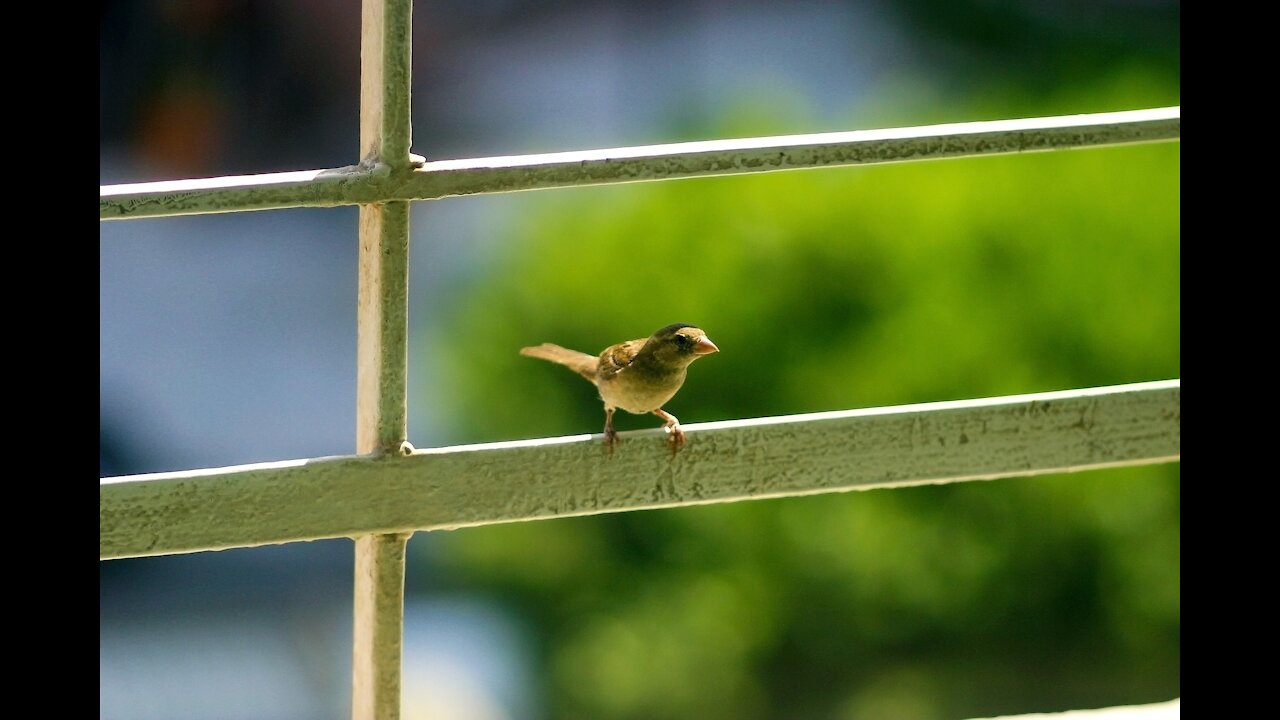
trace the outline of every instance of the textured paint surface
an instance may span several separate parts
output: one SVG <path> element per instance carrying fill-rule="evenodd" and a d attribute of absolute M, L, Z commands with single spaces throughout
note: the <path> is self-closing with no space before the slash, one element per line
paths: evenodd
<path fill-rule="evenodd" d="M 365 455 L 397 450 L 406 439 L 407 401 L 406 397 L 409 216 L 408 202 L 376 202 L 359 206 L 359 270 L 357 352 L 357 452 Z M 353 616 L 352 720 L 397 720 L 401 713 L 401 674 L 406 533 L 357 536 L 356 540 Z M 375 183 L 410 174 L 411 0 L 362 0 L 360 161 Z"/>
<path fill-rule="evenodd" d="M 110 558 L 191 552 L 367 534 L 455 528 L 506 522 L 906 485 L 1024 476 L 1116 466 L 1178 461 L 1180 457 L 1180 380 L 999 398 L 686 425 L 689 444 L 673 458 L 660 429 L 625 433 L 612 459 L 604 453 L 599 434 L 417 451 L 408 456 L 330 458 L 103 480 L 100 489 L 100 557 Z"/>
<path fill-rule="evenodd" d="M 353 616 L 353 719 L 394 718 L 400 715 L 400 693 L 403 632 L 403 605 L 407 534 L 363 536 L 356 540 Z"/>
<path fill-rule="evenodd" d="M 100 188 L 100 220 L 107 220 L 296 207 L 325 207 L 395 200 L 425 200 L 462 195 L 856 165 L 888 163 L 1176 140 L 1180 138 L 1180 107 L 1125 112 L 776 137 L 738 139 L 495 158 L 426 162 L 414 172 L 390 171 L 385 165 L 214 179 L 108 186 Z"/>
<path fill-rule="evenodd" d="M 406 439 L 407 405 L 408 270 L 410 218 L 409 204 L 404 201 L 374 205 L 361 205 L 359 209 L 359 264 L 357 350 L 357 434 L 356 451 L 361 454 L 394 450 Z"/>

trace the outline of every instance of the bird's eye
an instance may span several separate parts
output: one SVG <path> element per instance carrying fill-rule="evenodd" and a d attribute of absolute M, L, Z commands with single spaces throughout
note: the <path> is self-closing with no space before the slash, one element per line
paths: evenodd
<path fill-rule="evenodd" d="M 683 335 L 675 335 L 675 341 L 677 345 L 680 349 L 687 349 L 691 346 L 692 342 L 691 338 L 687 336 Z"/>

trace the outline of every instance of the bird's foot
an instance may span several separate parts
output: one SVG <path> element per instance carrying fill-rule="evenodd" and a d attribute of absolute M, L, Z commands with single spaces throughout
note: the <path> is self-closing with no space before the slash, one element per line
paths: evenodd
<path fill-rule="evenodd" d="M 680 427 L 678 423 L 666 426 L 665 429 L 668 434 L 668 441 L 672 454 L 675 455 L 686 444 L 687 440 L 686 435 Z"/>
<path fill-rule="evenodd" d="M 664 428 L 667 434 L 667 438 L 673 455 L 683 447 L 687 441 L 685 434 L 681 428 L 679 421 L 675 416 L 660 409 L 652 412 L 667 421 Z"/>
<path fill-rule="evenodd" d="M 618 442 L 618 434 L 613 428 L 611 422 L 604 427 L 604 446 L 607 457 L 612 458 L 616 446 Z"/>

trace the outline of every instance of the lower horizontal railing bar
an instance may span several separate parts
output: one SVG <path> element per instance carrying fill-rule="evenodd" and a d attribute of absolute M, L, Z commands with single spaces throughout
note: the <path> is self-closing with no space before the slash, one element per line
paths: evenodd
<path fill-rule="evenodd" d="M 853 490 L 1024 476 L 1180 460 L 1180 380 L 1173 380 L 1060 392 L 685 425 L 689 443 L 673 456 L 660 429 L 625 433 L 612 457 L 605 453 L 599 434 L 420 450 L 405 456 L 351 456 L 103 479 L 100 486 L 100 557 L 104 559 L 194 552 L 368 534 L 456 528 L 507 522 Z"/>
<path fill-rule="evenodd" d="M 520 156 L 426 162 L 411 171 L 393 173 L 384 168 L 350 168 L 209 179 L 108 186 L 100 187 L 100 220 L 108 220 L 301 207 L 321 207 L 400 200 L 427 200 L 453 196 L 552 188 L 922 160 L 1176 140 L 1180 138 L 1180 106 L 1144 110 L 860 131 L 711 141 Z"/>
<path fill-rule="evenodd" d="M 1083 710 L 1012 715 L 977 719 L 972 720 L 1180 720 L 1180 698 L 1169 701 L 1151 704 L 1120 706 Z"/>

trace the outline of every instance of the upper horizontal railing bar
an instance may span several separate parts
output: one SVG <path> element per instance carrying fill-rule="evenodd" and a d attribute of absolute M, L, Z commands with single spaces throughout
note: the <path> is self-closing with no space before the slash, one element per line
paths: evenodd
<path fill-rule="evenodd" d="M 220 178 L 103 186 L 100 190 L 100 220 L 110 220 L 299 207 L 325 207 L 396 200 L 427 200 L 453 196 L 552 188 L 922 160 L 1176 140 L 1180 138 L 1180 106 L 1133 111 L 859 131 L 696 142 L 533 155 L 425 162 L 412 171 L 394 173 L 383 167 L 357 167 Z"/>
<path fill-rule="evenodd" d="M 413 451 L 409 456 L 351 456 L 103 479 L 100 485 L 100 555 L 102 559 L 184 553 L 367 534 L 455 528 L 507 522 L 873 488 L 1023 476 L 1178 460 L 1180 456 L 1180 380 L 1170 380 L 1081 390 L 687 425 L 689 444 L 673 457 L 660 430 L 626 433 L 612 458 L 605 455 L 599 434 Z"/>

